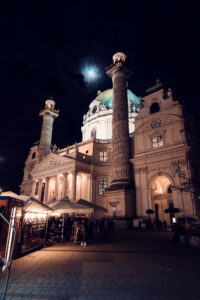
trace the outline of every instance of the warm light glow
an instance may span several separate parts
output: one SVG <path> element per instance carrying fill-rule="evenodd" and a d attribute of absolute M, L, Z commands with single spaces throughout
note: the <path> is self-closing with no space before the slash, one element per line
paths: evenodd
<path fill-rule="evenodd" d="M 51 216 L 58 216 L 58 218 L 61 214 L 54 212 L 53 213 L 52 211 Z"/>
<path fill-rule="evenodd" d="M 32 213 L 34 212 L 31 213 L 27 212 L 24 217 L 25 219 L 29 219 L 31 221 L 35 219 L 35 218 L 42 219 L 46 218 L 46 215 L 48 214 L 44 213 Z"/>
<path fill-rule="evenodd" d="M 168 188 L 171 184 L 170 180 L 165 176 L 160 176 L 156 177 L 152 185 L 153 193 L 158 194 L 163 194 L 167 193 L 168 189 Z"/>

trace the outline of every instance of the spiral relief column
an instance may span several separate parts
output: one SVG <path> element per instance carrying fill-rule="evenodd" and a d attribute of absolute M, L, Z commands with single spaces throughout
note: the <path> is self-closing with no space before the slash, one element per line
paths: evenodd
<path fill-rule="evenodd" d="M 119 52 L 113 55 L 113 64 L 107 67 L 106 70 L 107 75 L 112 78 L 113 88 L 113 105 L 112 128 L 112 178 L 111 185 L 105 193 L 105 197 L 107 205 L 107 209 L 112 212 L 121 217 L 122 216 L 129 217 L 134 215 L 134 192 L 131 188 L 130 163 L 129 131 L 128 122 L 128 111 L 127 88 L 127 80 L 132 74 L 131 68 L 126 65 L 126 54 Z M 115 211 L 112 210 L 114 206 Z"/>
<path fill-rule="evenodd" d="M 125 63 L 126 59 L 126 55 L 122 53 L 116 53 L 113 57 L 113 65 L 106 68 L 106 74 L 112 78 L 113 86 L 113 107 L 112 130 L 112 135 L 113 157 L 113 167 L 111 187 L 115 188 L 117 186 L 124 186 L 130 185 L 130 173 L 129 150 L 129 139 L 128 116 L 128 111 L 127 88 L 127 80 L 132 74 L 131 70 Z"/>

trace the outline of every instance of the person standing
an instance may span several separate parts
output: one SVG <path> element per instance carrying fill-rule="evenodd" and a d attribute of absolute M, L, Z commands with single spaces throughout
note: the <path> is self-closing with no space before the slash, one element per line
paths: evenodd
<path fill-rule="evenodd" d="M 167 228 L 167 223 L 165 219 L 163 222 L 163 228 L 166 232 Z"/>

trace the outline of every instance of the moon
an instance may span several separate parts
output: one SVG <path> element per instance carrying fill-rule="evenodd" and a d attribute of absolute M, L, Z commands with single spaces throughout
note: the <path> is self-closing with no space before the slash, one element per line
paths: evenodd
<path fill-rule="evenodd" d="M 85 80 L 86 84 L 91 84 L 95 82 L 100 76 L 100 72 L 97 66 L 93 65 L 86 65 L 82 68 L 81 72 L 84 77 L 84 82 Z"/>

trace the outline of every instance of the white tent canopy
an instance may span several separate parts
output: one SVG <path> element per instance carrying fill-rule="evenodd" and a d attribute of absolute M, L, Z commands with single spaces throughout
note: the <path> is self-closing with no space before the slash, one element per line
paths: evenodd
<path fill-rule="evenodd" d="M 54 202 L 50 202 L 46 204 L 53 209 L 53 214 L 70 214 L 74 213 L 81 214 L 91 213 L 93 212 L 93 208 L 90 208 L 84 205 L 76 203 L 71 201 L 67 198 L 61 198 L 63 199 Z"/>

